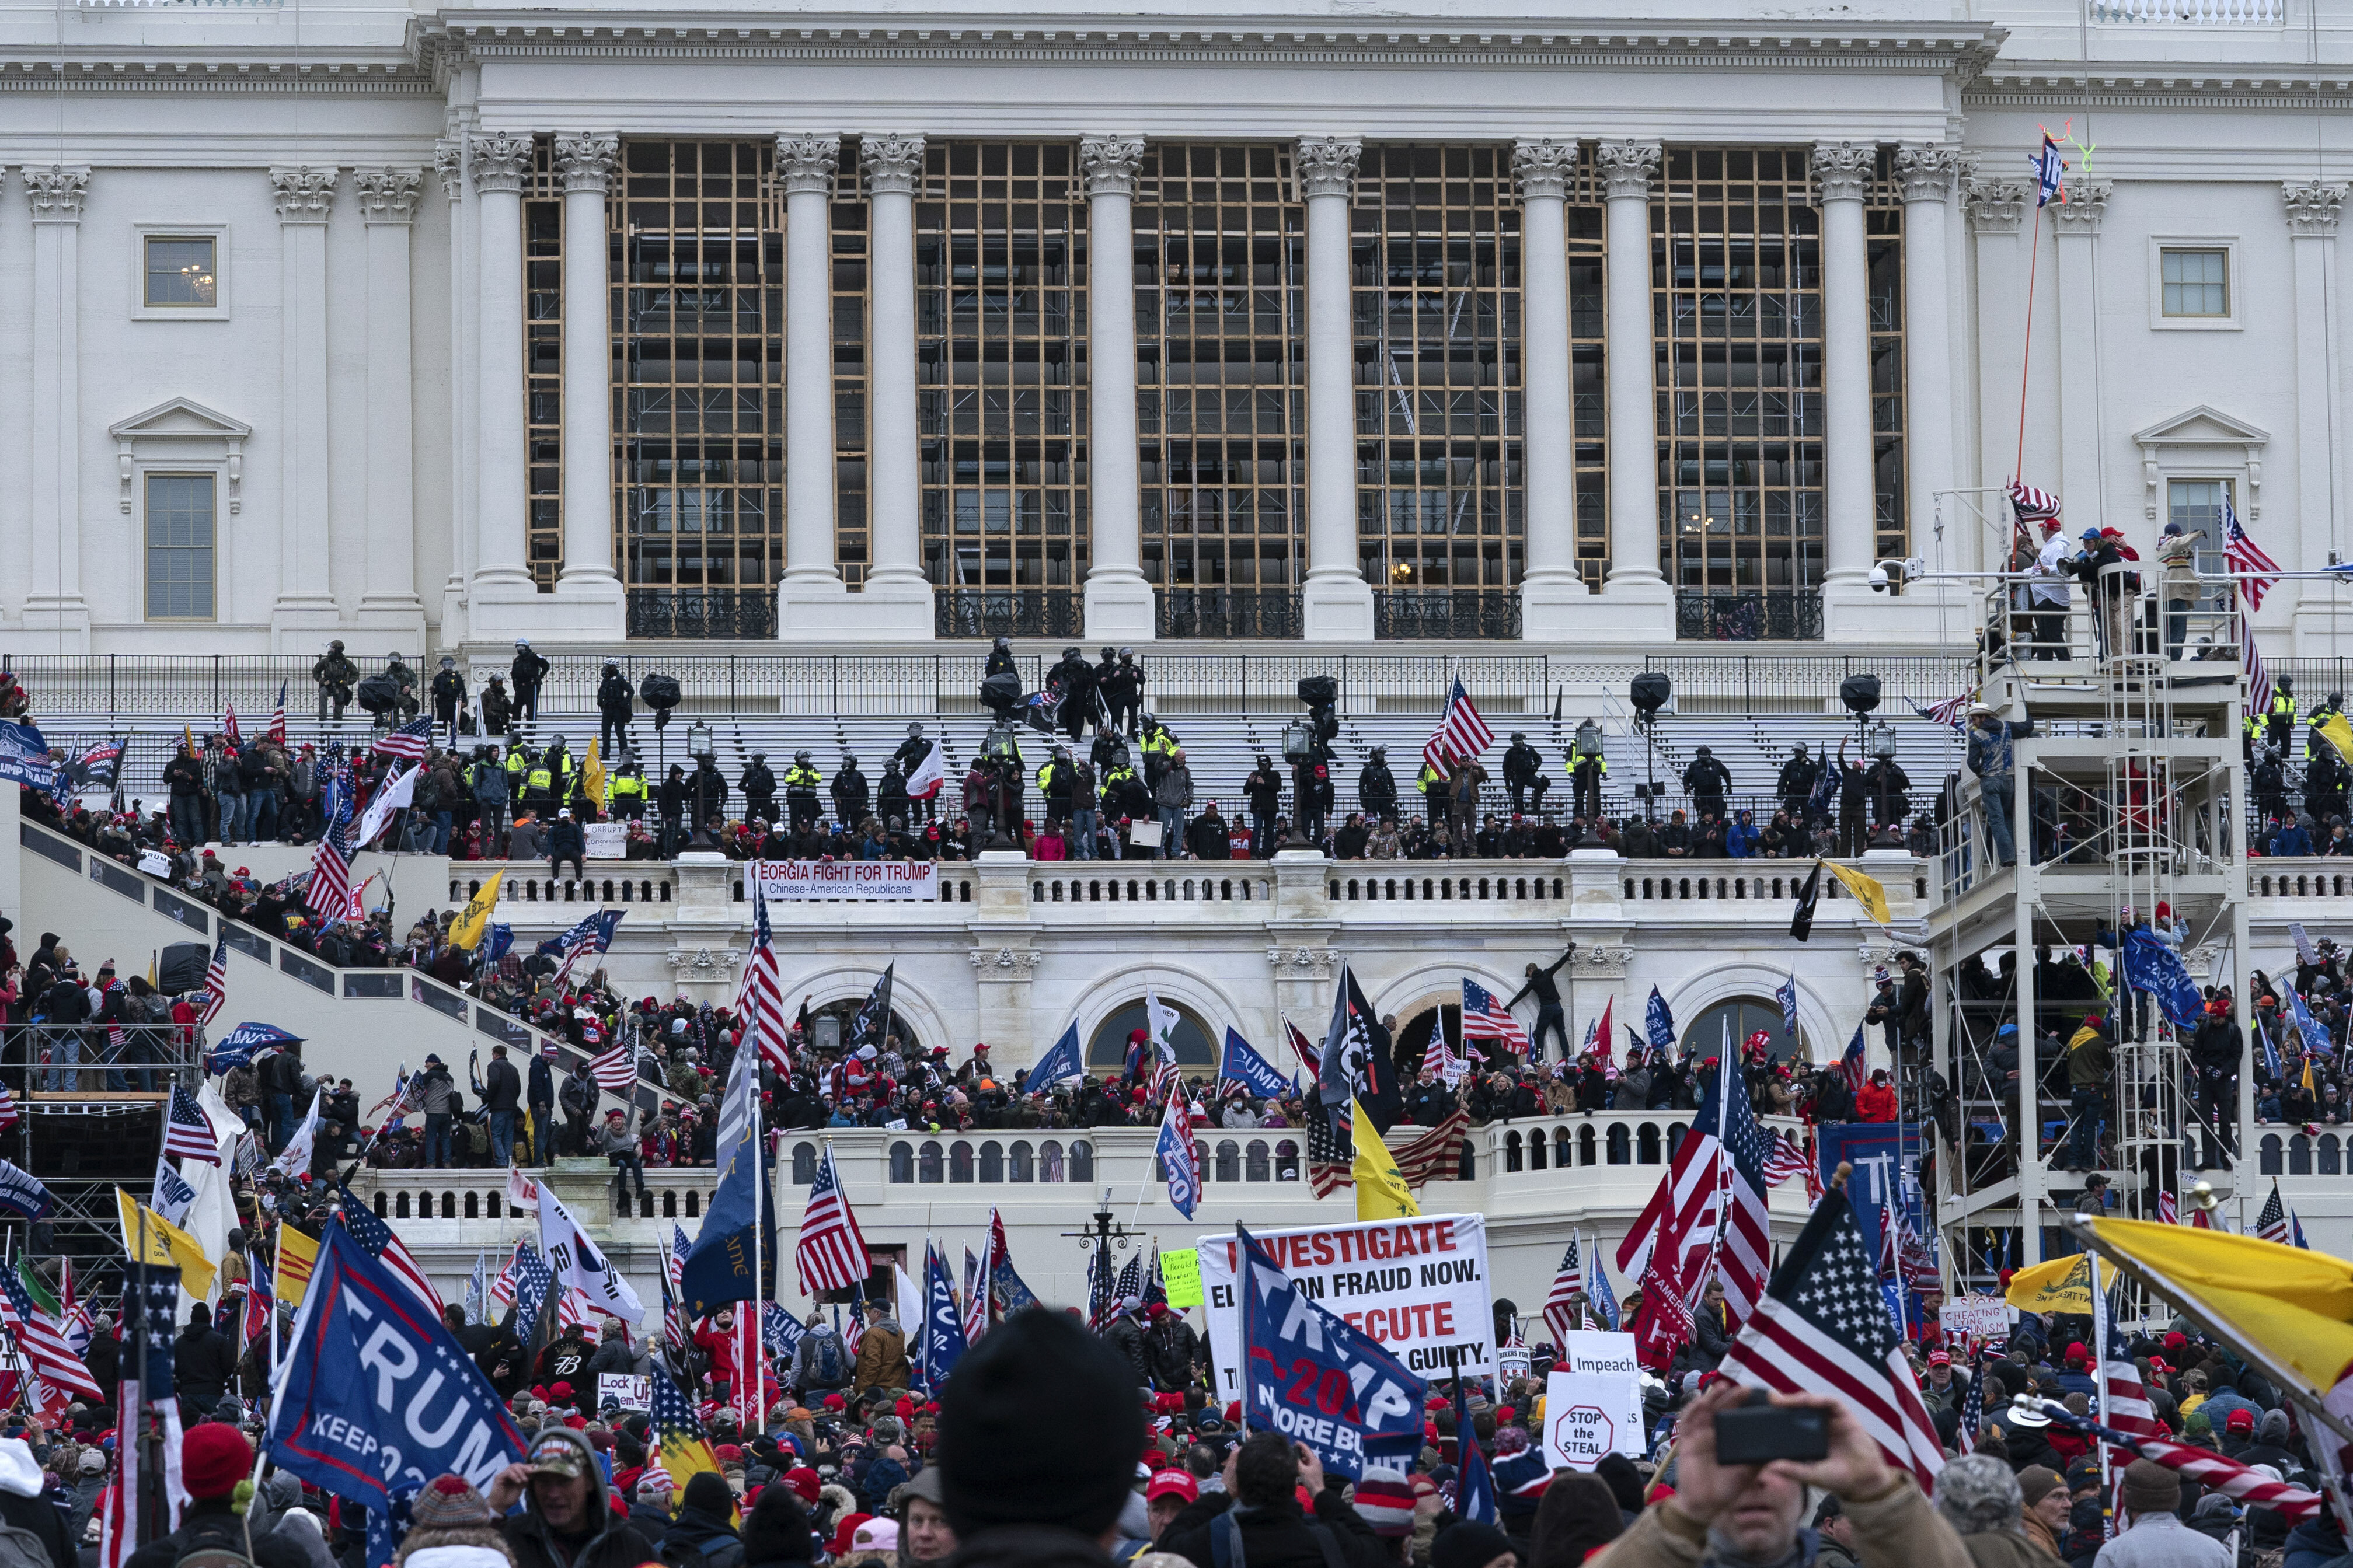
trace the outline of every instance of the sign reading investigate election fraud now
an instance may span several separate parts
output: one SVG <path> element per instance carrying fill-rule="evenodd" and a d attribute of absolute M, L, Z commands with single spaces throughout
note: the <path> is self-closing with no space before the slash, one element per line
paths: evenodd
<path fill-rule="evenodd" d="M 863 861 L 759 860 L 752 861 L 752 874 L 767 901 L 938 901 L 937 864 L 926 862 Z"/>
<path fill-rule="evenodd" d="M 1445 1377 L 1455 1363 L 1468 1376 L 1493 1372 L 1493 1318 L 1483 1215 L 1472 1214 L 1380 1220 L 1252 1235 L 1309 1300 L 1394 1351 L 1409 1370 L 1426 1380 Z M 1220 1401 L 1240 1399 L 1241 1352 L 1236 1237 L 1202 1237 L 1198 1251 Z"/>

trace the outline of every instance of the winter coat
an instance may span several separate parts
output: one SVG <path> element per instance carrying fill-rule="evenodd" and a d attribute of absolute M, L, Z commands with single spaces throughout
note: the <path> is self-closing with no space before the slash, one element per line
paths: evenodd
<path fill-rule="evenodd" d="M 905 1389 L 911 1385 L 912 1374 L 906 1353 L 906 1333 L 899 1324 L 886 1316 L 867 1328 L 858 1348 L 853 1375 L 853 1388 L 859 1393 L 873 1387 Z"/>
<path fill-rule="evenodd" d="M 586 1538 L 561 1550 L 526 1489 L 522 1511 L 502 1518 L 498 1527 L 519 1568 L 633 1568 L 657 1556 L 655 1548 L 628 1521 L 586 1439 L 575 1435 L 588 1474 L 593 1479 L 587 1511 Z M 563 1426 L 551 1431 L 571 1431 Z"/>
<path fill-rule="evenodd" d="M 630 684 L 627 678 L 616 672 L 605 676 L 597 689 L 597 700 L 600 713 L 607 718 L 628 719 L 634 715 L 634 697 Z"/>

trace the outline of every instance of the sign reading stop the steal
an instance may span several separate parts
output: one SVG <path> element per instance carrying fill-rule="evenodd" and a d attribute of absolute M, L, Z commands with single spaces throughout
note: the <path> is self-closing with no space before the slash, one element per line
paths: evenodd
<path fill-rule="evenodd" d="M 1545 1450 L 1552 1468 L 1590 1471 L 1611 1451 L 1638 1458 L 1644 1450 L 1639 1373 L 1555 1372 L 1547 1378 L 1544 1435 Z"/>

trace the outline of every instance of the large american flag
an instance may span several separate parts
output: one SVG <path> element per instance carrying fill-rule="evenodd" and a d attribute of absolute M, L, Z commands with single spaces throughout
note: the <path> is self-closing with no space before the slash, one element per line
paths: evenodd
<path fill-rule="evenodd" d="M 1725 1373 L 1742 1384 L 1788 1394 L 1828 1394 L 1848 1408 L 1892 1463 L 1911 1473 L 1926 1492 L 1944 1462 L 1936 1430 L 1918 1391 L 1846 1194 L 1839 1190 L 1826 1194 L 1721 1364 Z"/>
<path fill-rule="evenodd" d="M 1526 1055 L 1530 1040 L 1507 1008 L 1493 994 L 1467 975 L 1462 981 L 1461 1031 L 1464 1040 L 1491 1038 L 1515 1055 Z"/>
<path fill-rule="evenodd" d="M 637 1047 L 633 1043 L 616 1043 L 612 1047 L 590 1058 L 588 1066 L 591 1074 L 606 1092 L 628 1100 L 638 1081 Z"/>
<path fill-rule="evenodd" d="M 1310 1105 L 1307 1111 L 1310 1187 L 1319 1200 L 1342 1187 L 1353 1185 L 1354 1146 L 1346 1103 L 1332 1107 Z M 1416 1189 L 1432 1179 L 1454 1179 L 1460 1164 L 1460 1150 L 1470 1126 L 1467 1111 L 1459 1108 L 1435 1126 L 1391 1148 L 1392 1157 L 1408 1186 Z"/>
<path fill-rule="evenodd" d="M 822 1290 L 863 1289 L 870 1270 L 869 1254 L 854 1215 L 840 1185 L 832 1149 L 828 1143 L 809 1192 L 796 1247 L 796 1261 L 804 1292 L 813 1295 Z"/>
<path fill-rule="evenodd" d="M 1566 1350 L 1567 1333 L 1577 1326 L 1574 1299 L 1581 1294 L 1584 1289 L 1578 1246 L 1573 1234 L 1567 1244 L 1563 1261 L 1551 1284 L 1543 1314 L 1556 1349 Z"/>
<path fill-rule="evenodd" d="M 1474 760 L 1492 745 L 1495 735 L 1469 699 L 1459 678 L 1454 680 L 1440 725 L 1424 747 L 1423 761 L 1440 776 L 1451 776 L 1457 763 Z"/>
<path fill-rule="evenodd" d="M 225 1006 L 228 946 L 226 930 L 224 926 L 207 967 L 205 982 L 205 997 L 199 1011 L 199 1024 L 208 1026 L 214 1023 Z"/>
<path fill-rule="evenodd" d="M 346 1187 L 338 1187 L 340 1212 L 344 1227 L 365 1253 L 381 1262 L 413 1290 L 438 1316 L 445 1306 L 427 1276 L 384 1220 L 378 1217 Z"/>
<path fill-rule="evenodd" d="M 2260 1238 L 2284 1245 L 2293 1245 L 2293 1232 L 2276 1178 L 2269 1194 L 2257 1217 L 2256 1233 Z"/>
<path fill-rule="evenodd" d="M 1839 1070 L 1851 1093 L 1860 1091 L 1866 1081 L 1866 1051 L 1863 1025 L 1859 1023 L 1848 1047 L 1840 1061 Z"/>
<path fill-rule="evenodd" d="M 792 1069 L 788 1046 L 788 1026 L 784 1013 L 779 961 L 774 947 L 771 922 L 766 901 L 754 878 L 754 927 L 739 996 L 738 1014 L 747 1020 L 746 1026 L 757 1039 L 763 1061 L 776 1073 L 788 1076 Z"/>
<path fill-rule="evenodd" d="M 1711 1270 L 1723 1281 L 1732 1321 L 1738 1322 L 1755 1310 L 1769 1268 L 1770 1249 L 1765 1163 L 1769 1151 L 1767 1137 L 1753 1115 L 1731 1047 L 1728 1027 L 1716 1072 L 1709 1079 L 1699 1111 L 1651 1198 L 1617 1252 L 1620 1271 L 1630 1277 L 1656 1276 L 1670 1281 L 1685 1304 L 1696 1301 Z"/>
<path fill-rule="evenodd" d="M 171 1089 L 164 1153 L 218 1165 L 223 1163 L 215 1127 L 196 1100 L 182 1086 L 174 1082 Z"/>
<path fill-rule="evenodd" d="M 2166 1224 L 2179 1224 L 2179 1218 L 2177 1194 L 2169 1189 L 2159 1192 L 2157 1206 L 2157 1222 Z"/>
<path fill-rule="evenodd" d="M 2273 685 L 2252 629 L 2242 624 L 2240 631 L 2242 651 L 2242 668 L 2247 678 L 2248 689 L 2245 711 L 2250 714 L 2261 714 L 2269 708 L 2273 694 Z"/>
<path fill-rule="evenodd" d="M 354 787 L 348 761 L 331 761 L 323 784 L 322 811 L 327 826 L 315 850 L 310 880 L 303 896 L 305 905 L 323 919 L 341 920 L 347 911 L 350 890 L 350 870 L 353 849 L 352 839 L 354 811 Z"/>
<path fill-rule="evenodd" d="M 2173 1441 L 2161 1426 L 2156 1435 L 2137 1435 L 2107 1424 L 2075 1415 L 2061 1405 L 2046 1402 L 2040 1408 L 2054 1421 L 2082 1435 L 2096 1437 L 2113 1447 L 2175 1470 L 2209 1489 L 2218 1491 L 2251 1506 L 2271 1508 L 2291 1523 L 2314 1517 L 2324 1502 L 2320 1494 L 2260 1474 L 2241 1461 L 2205 1448 Z"/>
<path fill-rule="evenodd" d="M 107 1399 L 82 1362 L 66 1343 L 60 1325 L 38 1307 L 13 1268 L 0 1268 L 0 1316 L 33 1371 L 51 1391 L 83 1396 L 101 1404 Z"/>
<path fill-rule="evenodd" d="M 373 750 L 376 752 L 407 760 L 413 763 L 421 762 L 430 745 L 434 722 L 428 718 L 421 717 L 395 729 L 374 741 Z"/>
<path fill-rule="evenodd" d="M 2277 581 L 2280 568 L 2247 534 L 2227 498 L 2223 509 L 2224 553 L 2227 569 L 2241 578 L 2240 586 L 2250 610 L 2259 610 L 2271 585 Z"/>
<path fill-rule="evenodd" d="M 1795 1175 L 1805 1178 L 1810 1204 L 1819 1201 L 1821 1190 L 1819 1173 L 1814 1161 L 1788 1131 L 1777 1131 L 1764 1164 L 1764 1174 L 1767 1187 L 1779 1186 Z"/>

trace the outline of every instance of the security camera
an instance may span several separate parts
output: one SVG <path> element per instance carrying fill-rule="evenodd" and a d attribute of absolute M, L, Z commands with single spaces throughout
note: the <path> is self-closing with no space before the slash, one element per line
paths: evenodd
<path fill-rule="evenodd" d="M 1867 579 L 1870 588 L 1875 593 L 1884 593 L 1889 590 L 1890 581 L 1888 574 L 1883 565 L 1874 565 L 1870 572 Z"/>

